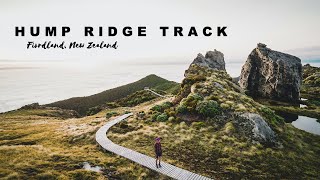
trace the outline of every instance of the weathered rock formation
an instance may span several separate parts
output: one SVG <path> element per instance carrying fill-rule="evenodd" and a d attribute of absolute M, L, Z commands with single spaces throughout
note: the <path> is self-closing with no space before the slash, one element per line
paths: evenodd
<path fill-rule="evenodd" d="M 257 47 L 250 53 L 246 62 L 242 68 L 239 84 L 245 90 L 247 94 L 253 97 L 260 97 L 290 102 L 294 102 L 299 100 L 300 92 L 300 88 L 302 81 L 302 69 L 301 60 L 294 56 L 287 54 L 271 50 L 264 44 L 259 43 Z"/>
<path fill-rule="evenodd" d="M 215 49 L 214 51 L 208 51 L 204 57 L 200 52 L 197 56 L 193 61 L 190 66 L 194 64 L 204 67 L 207 67 L 211 69 L 220 70 L 225 70 L 225 64 L 224 57 L 223 53 L 220 52 Z"/>
<path fill-rule="evenodd" d="M 239 116 L 239 117 L 235 119 L 235 124 L 239 125 L 236 127 L 240 128 L 240 131 L 247 135 L 246 136 L 251 138 L 253 142 L 258 142 L 264 144 L 274 145 L 277 141 L 276 140 L 276 135 L 275 133 L 266 122 L 263 117 L 262 118 L 259 114 L 253 113 L 244 113 Z"/>
<path fill-rule="evenodd" d="M 193 63 L 185 73 L 185 77 L 181 84 L 180 92 L 178 93 L 173 101 L 174 109 L 177 118 L 182 121 L 191 122 L 205 121 L 213 124 L 216 129 L 215 130 L 237 137 L 240 139 L 244 138 L 253 143 L 259 143 L 263 145 L 275 147 L 281 145 L 277 132 L 280 131 L 285 123 L 280 117 L 276 116 L 272 110 L 260 104 L 244 94 L 243 90 L 236 84 L 233 81 L 226 71 L 216 70 L 218 69 Z"/>

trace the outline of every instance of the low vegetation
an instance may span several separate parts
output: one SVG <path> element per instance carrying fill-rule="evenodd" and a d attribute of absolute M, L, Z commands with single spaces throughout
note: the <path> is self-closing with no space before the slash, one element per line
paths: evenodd
<path fill-rule="evenodd" d="M 28 109 L 14 111 L 0 115 L 0 179 L 84 179 L 88 180 L 99 179 L 169 179 L 140 166 L 128 160 L 110 153 L 104 153 L 95 142 L 95 131 L 112 117 L 123 113 L 128 109 L 118 108 L 111 111 L 103 111 L 95 115 L 82 118 L 65 119 L 58 116 L 60 110 L 36 109 Z M 83 169 L 84 162 L 88 162 L 92 166 L 97 166 L 101 167 L 102 172 L 96 172 Z"/>
<path fill-rule="evenodd" d="M 284 106 L 273 101 L 266 105 L 256 102 L 245 94 L 226 72 L 210 70 L 196 66 L 188 70 L 186 77 L 180 85 L 152 76 L 134 83 L 107 91 L 96 95 L 53 103 L 61 107 L 81 111 L 83 115 L 90 115 L 82 118 L 60 116 L 62 109 L 52 108 L 26 108 L 0 115 L 0 177 L 6 179 L 170 179 L 149 170 L 116 155 L 102 152 L 95 142 L 94 134 L 106 121 L 124 113 L 133 112 L 134 116 L 112 127 L 107 136 L 116 143 L 154 157 L 154 137 L 162 136 L 163 157 L 165 161 L 193 172 L 217 179 L 319 179 L 320 137 L 295 128 L 290 124 L 286 124 L 281 117 L 277 116 L 272 109 Z M 243 113 L 252 113 L 259 114 L 277 135 L 277 144 L 272 146 L 252 141 L 241 129 L 235 120 Z M 309 107 L 302 109 L 307 113 L 313 112 L 315 117 L 319 111 L 319 101 L 314 98 L 302 102 Z M 159 92 L 175 92 L 178 96 L 161 98 L 141 89 L 147 86 Z M 99 166 L 103 169 L 101 173 L 83 169 L 83 162 L 88 162 L 93 166 Z M 296 107 L 287 107 L 286 111 L 296 111 Z M 108 109 L 101 108 L 100 103 Z"/>
<path fill-rule="evenodd" d="M 154 94 L 149 91 L 143 90 L 141 90 L 127 96 L 127 97 L 119 99 L 114 102 L 119 106 L 128 107 L 132 107 L 141 104 L 141 103 L 149 101 L 154 99 L 158 97 L 158 96 Z M 167 93 L 160 91 L 157 92 L 163 95 Z"/>
<path fill-rule="evenodd" d="M 320 148 L 320 138 L 318 137 L 296 129 L 290 125 L 286 125 L 281 136 L 283 146 L 276 148 L 266 148 L 259 144 L 253 144 L 243 138 L 239 138 L 237 130 L 232 122 L 228 122 L 223 126 L 219 128 L 208 122 L 195 122 L 189 123 L 169 120 L 163 121 L 153 120 L 149 118 L 141 119 L 135 117 L 121 123 L 113 127 L 108 135 L 114 142 L 148 155 L 154 157 L 154 152 L 153 148 L 154 138 L 158 136 L 162 137 L 163 157 L 165 161 L 194 172 L 218 179 L 239 179 L 243 178 L 248 179 L 318 179 L 320 163 L 317 159 L 320 158 L 319 150 Z"/>
<path fill-rule="evenodd" d="M 302 84 L 301 92 L 302 94 L 307 96 L 307 98 L 313 97 L 314 98 L 320 99 L 319 95 L 320 93 L 320 68 L 318 67 L 313 67 L 308 64 L 303 66 L 303 86 Z"/>
<path fill-rule="evenodd" d="M 165 161 L 197 173 L 218 179 L 319 179 L 320 162 L 316 159 L 320 158 L 320 137 L 295 128 L 290 124 L 286 124 L 282 118 L 276 115 L 274 111 L 248 97 L 232 80 L 226 72 L 209 70 L 205 68 L 194 66 L 189 69 L 186 76 L 181 85 L 181 90 L 173 101 L 157 103 L 149 108 L 142 110 L 138 108 L 134 117 L 113 127 L 108 135 L 114 142 L 154 157 L 153 145 L 155 137 L 160 136 L 162 140 Z M 255 113 L 261 116 L 276 134 L 277 142 L 275 146 L 252 141 L 242 130 L 237 120 L 242 113 Z"/>
<path fill-rule="evenodd" d="M 106 104 L 106 103 L 115 101 L 125 97 L 140 90 L 142 90 L 146 87 L 152 88 L 156 90 L 163 91 L 170 93 L 175 93 L 177 88 L 180 87 L 178 83 L 164 79 L 155 75 L 150 75 L 138 81 L 122 86 L 108 90 L 102 92 L 97 94 L 86 97 L 76 97 L 56 102 L 46 105 L 50 107 L 59 107 L 64 109 L 68 109 L 77 111 L 81 116 L 87 115 L 91 115 L 99 111 L 100 106 Z"/>

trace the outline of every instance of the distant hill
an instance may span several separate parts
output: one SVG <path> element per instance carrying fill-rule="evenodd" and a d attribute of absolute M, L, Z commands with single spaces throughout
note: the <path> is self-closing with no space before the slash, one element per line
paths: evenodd
<path fill-rule="evenodd" d="M 301 88 L 301 92 L 303 96 L 309 99 L 312 95 L 313 97 L 313 99 L 320 99 L 320 95 L 319 97 L 320 91 L 320 68 L 318 67 L 314 67 L 309 64 L 307 64 L 303 66 L 303 83 Z"/>
<path fill-rule="evenodd" d="M 68 99 L 48 104 L 45 106 L 53 107 L 57 107 L 65 109 L 76 110 L 81 116 L 85 115 L 90 108 L 101 105 L 123 98 L 137 91 L 142 90 L 146 87 L 161 91 L 165 91 L 169 93 L 174 93 L 179 86 L 179 84 L 175 82 L 167 80 L 153 74 L 145 77 L 135 82 L 115 88 L 108 90 L 104 91 L 100 93 L 85 97 L 75 97 Z"/>

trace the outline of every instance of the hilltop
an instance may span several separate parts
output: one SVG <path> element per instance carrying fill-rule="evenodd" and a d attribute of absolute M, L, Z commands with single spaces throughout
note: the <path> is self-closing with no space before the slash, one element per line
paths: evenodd
<path fill-rule="evenodd" d="M 149 75 L 135 82 L 115 88 L 108 90 L 104 91 L 100 93 L 85 97 L 75 97 L 68 99 L 44 105 L 50 107 L 57 107 L 65 109 L 74 110 L 78 112 L 79 114 L 83 116 L 87 114 L 90 108 L 93 108 L 101 105 L 105 105 L 106 103 L 111 102 L 118 100 L 138 91 L 143 90 L 146 86 L 155 90 L 164 91 L 170 93 L 174 92 L 179 85 L 177 82 L 169 81 L 153 74 L 154 75 Z"/>

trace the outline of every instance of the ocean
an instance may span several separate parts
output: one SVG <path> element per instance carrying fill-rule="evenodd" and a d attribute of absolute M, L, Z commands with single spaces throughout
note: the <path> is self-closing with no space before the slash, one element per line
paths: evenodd
<path fill-rule="evenodd" d="M 24 105 L 36 102 L 41 104 L 45 104 L 73 97 L 88 96 L 102 91 L 120 86 L 140 79 L 152 73 L 169 80 L 178 82 L 182 82 L 184 71 L 189 67 L 190 61 L 175 63 L 157 63 L 153 64 L 149 63 L 127 64 L 128 63 L 106 64 L 92 63 L 79 66 L 77 63 L 51 62 L 26 62 L 0 61 L 0 112 L 5 112 L 19 108 Z M 239 76 L 243 62 L 228 62 L 227 60 L 226 65 L 227 72 L 233 77 Z M 311 62 L 303 62 L 319 67 L 320 65 L 320 60 L 316 61 L 314 60 Z"/>

